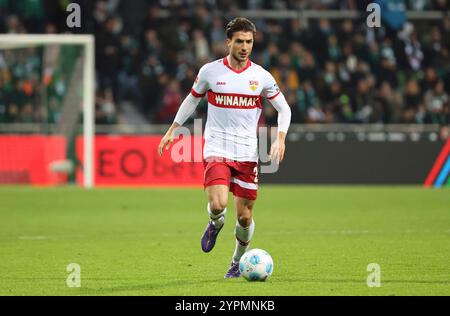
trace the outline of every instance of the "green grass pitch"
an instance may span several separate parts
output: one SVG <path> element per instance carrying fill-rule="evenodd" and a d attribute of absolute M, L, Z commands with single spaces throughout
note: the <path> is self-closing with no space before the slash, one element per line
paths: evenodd
<path fill-rule="evenodd" d="M 274 273 L 267 282 L 248 282 L 241 278 L 230 280 L 223 279 L 234 249 L 233 231 L 236 217 L 231 195 L 226 224 L 219 237 L 215 249 L 209 254 L 201 253 L 200 238 L 207 221 L 205 196 L 202 189 L 97 189 L 89 191 L 73 187 L 46 189 L 23 187 L 0 187 L 0 295 L 270 295 L 450 295 L 450 192 L 446 190 L 428 190 L 420 187 L 386 186 L 274 186 L 262 185 L 254 214 L 256 228 L 251 247 L 266 249 L 274 258 Z M 69 275 L 66 269 L 71 262 L 81 266 L 81 288 L 68 288 L 65 282 Z M 381 266 L 381 287 L 371 289 L 366 283 L 369 273 L 366 268 L 372 262 Z"/>

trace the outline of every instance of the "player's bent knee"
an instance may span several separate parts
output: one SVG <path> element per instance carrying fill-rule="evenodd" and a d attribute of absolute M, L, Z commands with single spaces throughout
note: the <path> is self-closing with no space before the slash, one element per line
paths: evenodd
<path fill-rule="evenodd" d="M 227 202 L 229 202 L 225 199 L 213 199 L 210 203 L 210 207 L 212 212 L 216 213 L 220 213 L 221 212 L 227 207 Z"/>
<path fill-rule="evenodd" d="M 238 215 L 238 221 L 240 225 L 240 226 L 245 227 L 249 227 L 251 225 L 252 221 L 252 215 L 249 211 L 248 213 L 240 215 Z"/>

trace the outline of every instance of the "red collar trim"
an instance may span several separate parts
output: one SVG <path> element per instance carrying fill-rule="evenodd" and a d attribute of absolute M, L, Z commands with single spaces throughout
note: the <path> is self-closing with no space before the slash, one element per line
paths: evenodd
<path fill-rule="evenodd" d="M 240 73 L 241 73 L 247 69 L 251 66 L 251 62 L 249 58 L 245 67 L 239 70 L 237 70 L 231 67 L 229 64 L 227 57 L 224 57 L 223 61 L 224 65 L 234 72 L 239 74 Z"/>

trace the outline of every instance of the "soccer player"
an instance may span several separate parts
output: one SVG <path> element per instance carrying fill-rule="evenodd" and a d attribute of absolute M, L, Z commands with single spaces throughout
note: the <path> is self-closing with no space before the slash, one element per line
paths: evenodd
<path fill-rule="evenodd" d="M 173 140 L 174 131 L 186 121 L 195 110 L 200 100 L 207 94 L 208 100 L 207 120 L 205 130 L 205 142 L 203 155 L 205 171 L 204 176 L 204 186 L 208 201 L 207 208 L 210 219 L 201 240 L 201 247 L 204 252 L 209 252 L 213 249 L 218 235 L 224 225 L 228 201 L 228 195 L 230 191 L 234 194 L 234 201 L 237 214 L 237 221 L 235 230 L 236 244 L 230 267 L 224 278 L 239 277 L 239 260 L 248 248 L 255 228 L 253 217 L 253 210 L 257 196 L 258 180 L 258 168 L 257 127 L 262 108 L 261 97 L 268 99 L 278 112 L 278 131 L 276 141 L 272 144 L 269 157 L 278 164 L 283 160 L 285 151 L 285 137 L 290 124 L 291 114 L 290 108 L 271 74 L 250 60 L 256 28 L 252 22 L 245 18 L 235 18 L 226 25 L 226 43 L 229 49 L 228 56 L 204 65 L 200 70 L 190 93 L 181 104 L 173 123 L 160 142 L 158 150 L 161 157 L 164 149 L 168 149 Z"/>

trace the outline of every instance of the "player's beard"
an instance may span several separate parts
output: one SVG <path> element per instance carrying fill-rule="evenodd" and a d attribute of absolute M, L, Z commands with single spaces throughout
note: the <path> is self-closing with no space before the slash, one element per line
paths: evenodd
<path fill-rule="evenodd" d="M 245 57 L 242 57 L 239 52 L 235 52 L 237 53 L 232 54 L 232 56 L 236 61 L 240 63 L 244 63 L 248 60 L 249 56 L 249 52 L 246 53 Z"/>

